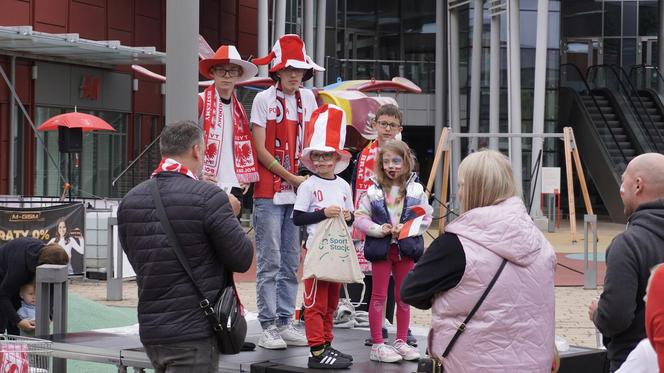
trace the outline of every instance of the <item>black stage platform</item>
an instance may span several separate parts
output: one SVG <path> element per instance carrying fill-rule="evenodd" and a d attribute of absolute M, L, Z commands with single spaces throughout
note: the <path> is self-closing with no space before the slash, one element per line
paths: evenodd
<path fill-rule="evenodd" d="M 49 336 L 53 343 L 53 357 L 98 362 L 119 366 L 119 371 L 126 371 L 124 367 L 150 368 L 151 366 L 136 334 L 122 334 L 92 331 Z M 244 372 L 267 373 L 302 372 L 330 372 L 330 370 L 315 370 L 306 368 L 309 351 L 307 347 L 292 347 L 285 350 L 267 350 L 259 348 L 251 352 L 245 352 L 235 355 L 220 355 L 220 372 Z M 413 362 L 387 363 L 377 363 L 369 360 L 370 347 L 364 346 L 364 341 L 369 335 L 368 329 L 335 329 L 334 347 L 344 352 L 352 354 L 355 362 L 350 369 L 339 371 L 348 372 L 363 372 L 411 373 L 416 371 L 417 364 Z M 608 364 L 605 364 L 605 352 L 601 350 L 572 347 L 569 351 L 562 354 L 561 373 L 597 373 L 608 372 Z M 251 321 L 247 341 L 256 343 L 261 332 L 257 321 Z M 419 348 L 424 356 L 426 336 L 418 335 Z M 390 333 L 390 338 L 395 337 Z"/>

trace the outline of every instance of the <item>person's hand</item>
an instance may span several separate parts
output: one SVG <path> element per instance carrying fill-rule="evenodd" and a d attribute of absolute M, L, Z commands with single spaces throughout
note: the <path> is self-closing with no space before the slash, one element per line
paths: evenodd
<path fill-rule="evenodd" d="M 342 212 L 340 207 L 338 206 L 330 206 L 325 208 L 324 209 L 324 213 L 327 218 L 331 218 L 338 217 Z"/>
<path fill-rule="evenodd" d="M 235 216 L 239 215 L 241 208 L 241 204 L 239 200 L 233 195 L 232 194 L 228 194 L 229 203 L 231 204 L 232 209 Z"/>
<path fill-rule="evenodd" d="M 308 177 L 304 176 L 293 175 L 288 181 L 288 183 L 292 185 L 293 187 L 298 188 L 300 184 L 304 182 L 307 178 Z"/>
<path fill-rule="evenodd" d="M 240 187 L 242 190 L 242 194 L 245 195 L 248 191 L 250 187 L 251 184 L 249 183 L 240 183 Z"/>
<path fill-rule="evenodd" d="M 350 221 L 352 216 L 350 211 L 348 210 L 343 210 L 343 216 L 345 221 Z"/>
<path fill-rule="evenodd" d="M 398 224 L 392 228 L 391 232 L 393 236 L 393 237 L 397 238 L 399 235 L 403 227 L 403 224 Z"/>
<path fill-rule="evenodd" d="M 34 320 L 24 319 L 17 323 L 17 327 L 25 331 L 34 331 L 35 329 L 35 322 Z"/>
<path fill-rule="evenodd" d="M 590 321 L 593 321 L 594 323 L 594 319 L 593 317 L 598 307 L 598 302 L 599 298 L 594 298 L 589 305 L 588 310 L 588 314 Z"/>
<path fill-rule="evenodd" d="M 392 229 L 392 225 L 387 223 L 381 226 L 381 230 L 384 235 L 387 235 L 391 233 Z"/>
<path fill-rule="evenodd" d="M 216 177 L 210 174 L 206 173 L 204 173 L 201 178 L 202 181 L 205 181 L 210 183 L 214 185 L 217 185 L 217 181 Z"/>

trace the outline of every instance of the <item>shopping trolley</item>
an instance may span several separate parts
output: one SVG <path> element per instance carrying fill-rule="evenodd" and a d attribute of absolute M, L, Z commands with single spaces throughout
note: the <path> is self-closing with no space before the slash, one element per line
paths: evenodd
<path fill-rule="evenodd" d="M 49 362 L 52 352 L 52 341 L 29 337 L 0 334 L 0 372 L 33 373 L 44 373 L 49 372 Z"/>

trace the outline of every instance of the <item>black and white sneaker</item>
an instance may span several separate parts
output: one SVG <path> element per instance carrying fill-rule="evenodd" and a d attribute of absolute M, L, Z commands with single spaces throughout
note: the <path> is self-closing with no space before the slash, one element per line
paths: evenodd
<path fill-rule="evenodd" d="M 349 367 L 352 365 L 352 361 L 337 355 L 333 353 L 330 349 L 326 348 L 320 355 L 316 356 L 312 354 L 308 360 L 308 368 L 315 369 L 344 369 Z"/>
<path fill-rule="evenodd" d="M 344 358 L 352 362 L 353 361 L 353 357 L 352 355 L 343 353 L 338 350 L 337 350 L 334 348 L 329 344 L 327 344 L 325 348 L 328 350 L 330 350 L 333 355 Z"/>

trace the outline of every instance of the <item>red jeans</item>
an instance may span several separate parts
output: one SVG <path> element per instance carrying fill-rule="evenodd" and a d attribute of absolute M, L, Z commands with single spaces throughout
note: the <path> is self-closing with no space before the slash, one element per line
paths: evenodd
<path fill-rule="evenodd" d="M 401 301 L 400 294 L 401 285 L 409 271 L 414 267 L 414 262 L 412 258 L 406 257 L 400 257 L 398 247 L 394 244 L 390 247 L 387 260 L 376 262 L 372 262 L 372 291 L 369 312 L 370 333 L 374 344 L 385 343 L 382 335 L 383 315 L 382 311 L 387 297 L 387 290 L 391 273 L 394 277 L 394 291 L 396 303 L 396 314 L 397 330 L 396 339 L 406 342 L 409 325 L 410 313 L 410 306 Z"/>
<path fill-rule="evenodd" d="M 327 343 L 331 343 L 333 339 L 333 316 L 338 304 L 341 284 L 318 280 L 314 290 L 314 279 L 304 279 L 305 309 L 305 333 L 310 347 L 319 346 Z M 305 307 L 313 304 L 309 309 Z"/>

